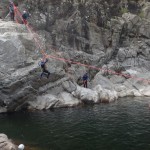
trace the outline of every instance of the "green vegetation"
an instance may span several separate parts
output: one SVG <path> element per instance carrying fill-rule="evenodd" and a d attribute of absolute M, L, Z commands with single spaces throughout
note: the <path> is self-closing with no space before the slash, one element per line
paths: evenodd
<path fill-rule="evenodd" d="M 120 14 L 128 13 L 130 11 L 126 8 L 121 8 L 120 12 L 122 13 Z"/>
<path fill-rule="evenodd" d="M 138 15 L 140 18 L 144 18 L 144 12 L 142 10 Z"/>

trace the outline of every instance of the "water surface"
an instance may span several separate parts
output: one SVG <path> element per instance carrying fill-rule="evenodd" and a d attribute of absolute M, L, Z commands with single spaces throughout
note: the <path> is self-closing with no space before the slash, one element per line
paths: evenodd
<path fill-rule="evenodd" d="M 53 111 L 31 112 L 22 112 L 20 113 L 0 115 L 0 133 L 5 133 L 11 138 L 18 143 L 23 143 L 32 147 L 35 149 L 46 150 L 146 150 L 150 149 L 150 110 L 148 105 L 150 98 L 138 98 L 134 99 L 130 98 L 131 99 L 123 99 L 111 104 L 103 104 L 91 106 L 82 107 L 78 108 L 61 109 L 57 109 Z"/>

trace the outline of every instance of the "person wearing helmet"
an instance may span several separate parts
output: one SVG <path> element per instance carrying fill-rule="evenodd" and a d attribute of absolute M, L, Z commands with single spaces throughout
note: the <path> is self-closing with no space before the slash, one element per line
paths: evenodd
<path fill-rule="evenodd" d="M 26 25 L 27 24 L 27 20 L 30 16 L 28 12 L 25 10 L 24 10 L 22 15 L 23 23 L 24 24 Z"/>
<path fill-rule="evenodd" d="M 88 73 L 86 72 L 83 76 L 82 78 L 83 82 L 83 85 L 86 89 L 87 87 L 87 83 L 88 77 Z"/>
<path fill-rule="evenodd" d="M 46 68 L 46 64 L 48 61 L 48 59 L 47 58 L 43 58 L 40 63 L 41 69 L 42 67 L 42 72 L 40 76 L 40 80 L 43 76 L 44 75 L 48 74 L 47 75 L 47 78 L 49 78 L 50 73 Z"/>
<path fill-rule="evenodd" d="M 11 20 L 14 21 L 15 14 L 14 10 L 14 6 L 13 2 L 10 2 L 9 7 L 9 12 Z"/>

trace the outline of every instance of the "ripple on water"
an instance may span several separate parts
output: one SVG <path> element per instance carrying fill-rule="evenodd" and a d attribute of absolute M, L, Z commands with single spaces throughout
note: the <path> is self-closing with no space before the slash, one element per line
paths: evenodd
<path fill-rule="evenodd" d="M 149 118 L 150 114 L 150 110 L 148 107 L 149 99 L 139 99 L 141 98 L 133 99 L 128 99 L 126 98 L 114 103 L 108 104 L 103 104 L 92 106 L 88 106 L 81 108 L 58 109 L 53 111 L 49 111 L 26 113 L 16 113 L 12 115 L 0 115 L 0 121 L 2 122 L 0 125 L 0 131 L 5 133 L 16 141 L 20 141 L 17 143 L 24 143 L 31 146 L 26 149 L 28 150 L 44 150 L 78 150 L 100 150 L 98 149 L 107 150 L 145 150 L 150 149 L 149 138 L 150 140 L 150 120 Z"/>

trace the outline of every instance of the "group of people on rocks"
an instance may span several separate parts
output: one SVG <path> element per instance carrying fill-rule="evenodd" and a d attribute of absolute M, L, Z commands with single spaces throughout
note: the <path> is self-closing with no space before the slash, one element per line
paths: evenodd
<path fill-rule="evenodd" d="M 40 64 L 39 64 L 42 70 L 42 72 L 40 76 L 40 78 L 41 80 L 44 75 L 48 78 L 49 78 L 50 74 L 51 73 L 47 70 L 46 65 L 47 61 L 48 63 L 48 59 L 49 58 L 43 57 L 40 62 Z M 9 7 L 9 11 L 10 19 L 13 21 L 15 21 L 15 16 L 18 10 L 17 5 L 16 5 L 11 1 L 10 0 Z M 22 24 L 26 24 L 25 25 L 27 24 L 27 20 L 30 16 L 29 14 L 25 9 L 22 14 Z M 88 78 L 88 73 L 86 72 L 83 76 L 82 78 L 83 84 L 84 87 L 87 88 L 87 83 L 89 76 Z"/>
<path fill-rule="evenodd" d="M 41 80 L 44 75 L 48 78 L 49 78 L 50 74 L 51 73 L 47 70 L 46 63 L 48 62 L 48 58 L 46 56 L 42 58 L 39 64 L 41 66 L 42 72 L 40 76 L 40 78 Z M 82 77 L 83 84 L 84 88 L 87 88 L 88 87 L 88 83 L 87 85 L 89 77 L 87 71 Z"/>
<path fill-rule="evenodd" d="M 10 19 L 13 21 L 15 21 L 15 16 L 18 12 L 18 10 L 17 5 L 16 5 L 11 1 L 10 0 L 9 7 L 9 11 Z M 27 20 L 30 16 L 30 15 L 25 9 L 21 15 L 23 16 L 21 16 L 22 18 L 22 24 L 27 24 Z M 20 13 L 20 12 L 19 11 L 19 13 Z"/>

